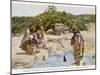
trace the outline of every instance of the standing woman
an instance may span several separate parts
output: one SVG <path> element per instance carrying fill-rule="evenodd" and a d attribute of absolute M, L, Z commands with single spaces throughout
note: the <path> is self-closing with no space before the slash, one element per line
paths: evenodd
<path fill-rule="evenodd" d="M 83 57 L 84 51 L 84 42 L 83 37 L 82 37 L 80 32 L 78 31 L 73 33 L 74 34 L 71 39 L 71 44 L 73 47 L 73 52 L 75 63 L 76 65 L 80 65 L 80 61 Z"/>

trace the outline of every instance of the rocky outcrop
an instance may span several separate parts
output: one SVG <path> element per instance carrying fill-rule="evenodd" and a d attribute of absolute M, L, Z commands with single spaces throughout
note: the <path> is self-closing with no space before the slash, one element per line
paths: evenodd
<path fill-rule="evenodd" d="M 42 50 L 41 48 L 36 49 L 40 51 L 31 55 L 28 55 L 25 50 L 24 48 L 26 48 L 26 46 L 23 47 L 24 50 L 23 51 L 20 47 L 19 49 L 21 38 L 17 37 L 13 39 L 13 42 L 15 42 L 11 45 L 15 45 L 11 47 L 15 47 L 11 49 L 13 49 L 13 52 L 15 52 L 12 59 L 12 67 L 15 69 L 21 68 L 20 69 L 24 68 L 24 69 L 28 68 L 32 68 L 33 63 L 34 64 L 37 64 L 46 62 L 47 58 L 48 60 L 48 55 L 51 54 L 55 54 L 55 53 L 59 54 L 63 52 L 64 50 L 68 50 L 66 49 L 68 48 L 70 43 L 68 41 L 66 38 L 67 37 L 58 36 L 54 37 L 56 36 L 52 36 L 48 35 L 50 36 L 45 36 L 46 41 L 47 40 L 45 44 L 45 46 Z M 17 40 L 17 42 L 14 41 Z"/>

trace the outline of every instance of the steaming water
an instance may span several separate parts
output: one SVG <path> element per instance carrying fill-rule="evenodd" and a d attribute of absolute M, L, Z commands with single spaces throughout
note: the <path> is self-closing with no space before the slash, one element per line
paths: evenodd
<path fill-rule="evenodd" d="M 55 54 L 51 55 L 49 54 L 48 60 L 44 61 L 44 63 L 38 64 L 32 64 L 34 65 L 31 67 L 36 68 L 51 67 L 64 67 L 62 66 L 66 67 L 64 66 L 69 66 L 73 64 L 75 61 L 74 62 L 74 57 L 71 51 L 66 51 L 63 53 L 59 54 Z M 95 60 L 93 60 L 92 55 L 87 54 L 85 55 L 84 56 L 82 60 L 84 61 L 85 65 L 95 65 Z M 67 60 L 65 61 L 67 62 L 63 62 L 64 54 Z"/>

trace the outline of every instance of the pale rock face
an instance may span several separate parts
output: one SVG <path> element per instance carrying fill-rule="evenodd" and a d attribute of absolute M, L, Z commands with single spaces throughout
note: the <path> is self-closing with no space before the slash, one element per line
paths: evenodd
<path fill-rule="evenodd" d="M 23 68 L 32 68 L 32 66 L 34 63 L 37 64 L 45 62 L 48 58 L 49 51 L 51 53 L 61 54 L 59 53 L 61 53 L 68 47 L 67 45 L 69 45 L 65 43 L 67 43 L 67 40 L 65 40 L 66 37 L 62 39 L 62 36 L 54 37 L 56 36 L 49 36 L 48 38 L 45 36 L 44 40 L 45 40 L 44 44 L 46 44 L 47 49 L 41 49 L 41 48 L 37 50 L 41 51 L 38 53 L 36 53 L 32 55 L 27 55 L 25 51 L 20 48 L 19 47 L 21 43 L 20 40 L 21 42 L 22 37 L 23 36 L 19 37 L 16 37 L 12 39 L 13 41 L 12 45 L 14 45 L 12 47 L 13 51 L 12 55 L 13 53 L 13 57 L 12 64 L 13 68 L 17 68 L 15 69 L 20 68 L 20 69 Z M 49 38 L 49 41 L 48 39 Z"/>
<path fill-rule="evenodd" d="M 40 52 L 33 55 L 24 55 L 26 54 L 20 55 L 16 55 L 16 58 L 12 59 L 12 67 L 16 69 L 28 68 L 32 68 L 33 63 L 34 64 L 37 64 L 45 62 L 48 58 L 48 52 L 46 50 L 42 49 L 41 48 Z"/>
<path fill-rule="evenodd" d="M 33 63 L 33 60 L 34 56 L 27 55 L 23 55 L 19 56 L 21 55 L 16 55 L 16 58 L 12 59 L 12 68 L 18 69 L 27 68 L 31 68 Z"/>

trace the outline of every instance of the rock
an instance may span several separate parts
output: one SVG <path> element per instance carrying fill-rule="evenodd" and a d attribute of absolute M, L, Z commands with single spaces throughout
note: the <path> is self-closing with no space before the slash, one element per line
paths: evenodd
<path fill-rule="evenodd" d="M 34 57 L 35 56 L 25 55 L 20 55 L 22 56 L 18 55 L 17 54 L 16 59 L 15 57 L 12 61 L 12 67 L 15 69 L 19 69 L 32 68 L 33 63 L 34 59 L 33 61 Z"/>
<path fill-rule="evenodd" d="M 51 29 L 50 29 L 45 33 L 50 34 L 54 34 L 54 31 Z"/>
<path fill-rule="evenodd" d="M 34 63 L 37 64 L 41 63 L 47 60 L 48 58 L 48 52 L 46 50 L 42 49 L 40 49 L 40 52 L 35 54 Z"/>

